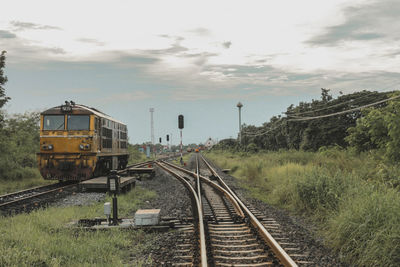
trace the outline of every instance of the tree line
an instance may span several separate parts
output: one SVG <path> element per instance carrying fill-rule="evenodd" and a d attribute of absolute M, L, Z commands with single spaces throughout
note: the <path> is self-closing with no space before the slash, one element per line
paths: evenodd
<path fill-rule="evenodd" d="M 269 121 L 262 124 L 262 126 L 244 125 L 241 132 L 243 141 L 240 145 L 236 140 L 228 139 L 221 141 L 218 147 L 233 148 L 254 152 L 258 150 L 270 150 L 291 149 L 311 151 L 316 151 L 322 147 L 338 146 L 343 148 L 352 147 L 359 152 L 374 149 L 384 150 L 387 157 L 394 160 L 400 157 L 400 136 L 400 103 L 398 99 L 385 101 L 392 97 L 396 98 L 399 94 L 395 91 L 390 92 L 362 91 L 349 94 L 341 94 L 335 98 L 330 94 L 330 90 L 321 88 L 321 98 L 307 102 L 301 102 L 296 106 L 292 104 L 286 110 L 283 115 L 273 116 Z"/>
<path fill-rule="evenodd" d="M 11 116 L 7 115 L 3 107 L 11 98 L 7 96 L 4 87 L 8 79 L 4 73 L 6 57 L 6 53 L 4 50 L 0 55 L 0 179 L 19 179 L 39 176 L 37 169 L 36 153 L 39 149 L 39 113 L 32 113 L 18 114 Z"/>

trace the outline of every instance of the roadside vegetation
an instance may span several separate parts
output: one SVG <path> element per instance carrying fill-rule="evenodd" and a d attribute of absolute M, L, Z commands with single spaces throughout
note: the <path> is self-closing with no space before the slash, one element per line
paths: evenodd
<path fill-rule="evenodd" d="M 54 207 L 35 211 L 29 214 L 22 214 L 11 217 L 0 217 L 0 266 L 125 266 L 129 264 L 134 266 L 151 265 L 151 259 L 140 257 L 143 251 L 150 248 L 156 234 L 146 234 L 141 231 L 122 230 L 90 231 L 78 228 L 71 228 L 66 225 L 75 220 L 87 218 L 103 217 L 103 202 L 86 206 Z M 118 196 L 119 217 L 127 216 L 131 217 L 143 201 L 155 196 L 154 192 L 135 187 L 129 194 Z M 104 202 L 111 201 L 109 197 Z M 130 257 L 136 258 L 133 262 Z"/>
<path fill-rule="evenodd" d="M 54 183 L 54 181 L 47 181 L 42 178 L 37 167 L 36 152 L 39 151 L 39 117 L 38 113 L 27 113 L 23 115 L 16 115 L 9 117 L 5 117 L 0 127 L 0 195 L 36 186 Z"/>
<path fill-rule="evenodd" d="M 128 143 L 128 150 L 129 156 L 128 165 L 146 161 L 150 160 L 147 158 L 145 153 L 139 151 L 140 145 L 133 145 Z"/>
<path fill-rule="evenodd" d="M 384 140 L 385 134 L 390 132 L 392 136 L 400 134 L 400 129 L 395 129 L 396 111 L 392 108 L 398 108 L 399 104 L 399 98 L 394 100 L 385 102 L 387 99 L 398 96 L 400 92 L 383 92 L 363 91 L 339 96 L 335 98 L 331 95 L 329 89 L 321 89 L 321 99 L 308 102 L 301 102 L 296 106 L 290 105 L 285 112 L 286 116 L 273 116 L 269 121 L 264 123 L 259 127 L 248 125 L 244 125 L 242 131 L 242 145 L 232 144 L 232 140 L 224 140 L 219 144 L 224 145 L 227 141 L 229 148 L 236 146 L 239 150 L 243 150 L 255 152 L 261 150 L 275 151 L 281 149 L 292 149 L 310 151 L 318 151 L 320 147 L 327 146 L 333 146 L 348 147 L 350 140 L 346 140 L 349 134 L 349 129 L 354 127 L 361 128 L 356 131 L 351 132 L 352 136 L 357 134 L 357 140 L 353 140 L 352 144 L 359 143 L 366 144 L 360 149 L 365 150 L 377 147 L 380 140 Z M 387 131 L 378 131 L 383 124 L 387 126 Z M 362 123 L 360 119 L 365 117 L 369 117 L 366 122 Z M 373 140 L 376 136 L 380 136 L 379 140 Z M 377 103 L 371 107 L 366 105 Z M 372 129 L 374 133 L 367 133 Z"/>

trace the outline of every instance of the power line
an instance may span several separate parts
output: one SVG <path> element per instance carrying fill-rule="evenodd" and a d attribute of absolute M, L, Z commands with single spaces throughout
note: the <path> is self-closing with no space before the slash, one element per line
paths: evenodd
<path fill-rule="evenodd" d="M 254 134 L 252 133 L 246 132 L 248 133 L 244 132 L 244 134 L 247 136 L 254 137 L 264 135 L 282 126 L 280 125 L 278 126 L 273 128 L 267 129 L 267 130 L 263 132 L 255 133 Z"/>
<path fill-rule="evenodd" d="M 362 99 L 368 96 L 372 96 L 373 93 L 370 94 L 366 95 L 365 95 L 358 98 L 351 99 L 347 101 L 333 105 L 318 109 L 307 111 L 298 113 L 292 112 L 294 113 L 288 112 L 282 112 L 285 114 L 292 117 L 296 115 L 299 115 L 312 113 L 320 111 L 329 109 L 346 104 L 357 101 L 358 100 Z"/>
<path fill-rule="evenodd" d="M 299 117 L 296 119 L 289 119 L 285 121 L 305 121 L 309 120 L 322 118 L 329 117 L 337 115 L 339 115 L 351 112 L 376 105 L 382 103 L 399 98 L 400 98 L 400 95 L 393 97 L 383 100 L 369 104 L 355 108 L 344 111 L 334 113 L 330 114 L 312 117 Z M 282 124 L 278 126 L 273 128 L 267 129 L 264 131 L 254 133 L 250 132 L 242 131 L 243 134 L 250 137 L 254 137 L 264 135 L 280 127 L 282 127 Z M 279 119 L 280 122 L 283 119 Z"/>
<path fill-rule="evenodd" d="M 297 115 L 307 114 L 324 110 L 328 109 L 342 105 L 362 99 L 366 97 L 371 96 L 375 93 L 374 92 L 370 92 L 370 94 L 364 95 L 357 98 L 354 98 L 349 100 L 345 102 L 340 103 L 330 106 L 324 107 L 324 108 L 307 111 L 298 113 L 294 114 Z M 380 91 L 385 90 L 399 83 L 398 81 L 397 81 L 392 84 L 382 89 L 380 89 Z M 296 112 L 291 111 L 293 112 L 283 112 L 281 113 L 288 115 L 286 116 L 291 116 L 291 115 Z M 385 92 L 380 92 L 383 93 Z"/>
<path fill-rule="evenodd" d="M 369 104 L 359 107 L 351 109 L 344 111 L 333 113 L 325 115 L 316 116 L 312 117 L 301 117 L 294 119 L 289 119 L 286 121 L 304 121 L 322 118 L 330 117 L 347 113 L 351 112 L 376 105 L 382 103 L 399 98 L 400 98 L 400 95 L 397 96 L 383 100 L 373 103 Z"/>
<path fill-rule="evenodd" d="M 296 119 L 289 119 L 285 121 L 305 121 L 309 120 L 322 118 L 329 117 L 337 115 L 339 115 L 351 112 L 376 105 L 382 103 L 399 98 L 400 98 L 400 95 L 394 97 L 369 104 L 359 107 L 344 111 L 334 113 L 330 114 L 312 117 L 304 117 Z M 254 137 L 264 135 L 268 133 L 281 127 L 283 126 L 281 125 L 278 126 L 273 128 L 267 129 L 266 130 L 262 132 L 254 133 L 243 131 L 241 132 L 245 135 L 250 137 Z"/>

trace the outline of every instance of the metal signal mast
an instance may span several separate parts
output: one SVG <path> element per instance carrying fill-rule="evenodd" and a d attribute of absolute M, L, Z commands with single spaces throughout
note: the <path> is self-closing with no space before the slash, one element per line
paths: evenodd
<path fill-rule="evenodd" d="M 155 140 L 154 135 L 154 122 L 153 118 L 154 108 L 150 108 L 149 110 L 151 115 L 151 142 L 154 147 Z"/>
<path fill-rule="evenodd" d="M 180 158 L 180 162 L 183 166 L 183 158 L 182 145 L 183 147 L 182 140 L 182 130 L 184 127 L 184 117 L 183 115 L 179 115 L 178 118 L 178 127 L 180 130 L 180 155 L 181 153 Z"/>

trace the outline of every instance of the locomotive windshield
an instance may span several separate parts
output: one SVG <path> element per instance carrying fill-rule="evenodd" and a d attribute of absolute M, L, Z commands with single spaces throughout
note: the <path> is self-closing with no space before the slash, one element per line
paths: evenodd
<path fill-rule="evenodd" d="M 45 115 L 43 119 L 43 130 L 64 130 L 65 119 L 64 115 Z"/>
<path fill-rule="evenodd" d="M 68 115 L 67 118 L 67 129 L 70 130 L 89 130 L 90 126 L 90 119 L 89 115 Z"/>

